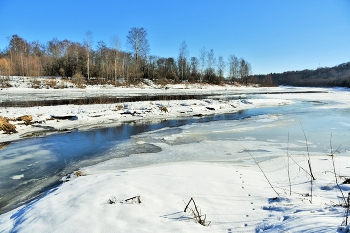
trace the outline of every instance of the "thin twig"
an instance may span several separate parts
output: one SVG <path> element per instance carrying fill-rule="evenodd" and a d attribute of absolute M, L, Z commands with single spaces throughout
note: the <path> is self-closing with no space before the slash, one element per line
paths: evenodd
<path fill-rule="evenodd" d="M 270 182 L 266 175 L 262 169 L 259 164 L 249 151 L 241 145 L 245 150 L 252 158 L 256 164 L 258 166 L 260 170 L 263 174 L 265 178 L 269 184 L 270 186 L 277 195 L 280 196 L 279 194 L 274 188 Z"/>
<path fill-rule="evenodd" d="M 311 176 L 311 174 L 305 169 L 300 165 L 297 163 L 299 162 L 297 162 L 290 156 L 288 157 L 301 169 L 308 175 Z"/>
<path fill-rule="evenodd" d="M 302 125 L 302 123 L 300 123 L 305 139 L 306 146 L 308 155 L 308 162 L 310 173 L 311 178 L 314 180 L 316 180 L 316 179 L 313 174 L 312 172 L 311 165 L 310 153 L 309 152 L 308 142 L 304 129 Z"/>
<path fill-rule="evenodd" d="M 347 201 L 341 188 L 339 184 L 338 179 L 336 174 L 335 163 L 334 158 L 334 154 L 340 147 L 335 151 L 333 151 L 332 144 L 332 134 L 331 132 L 330 141 L 330 145 L 331 153 L 330 155 L 332 159 L 333 169 L 336 184 L 342 195 L 344 203 L 347 205 L 348 205 Z"/>
<path fill-rule="evenodd" d="M 308 156 L 308 163 L 311 177 L 310 182 L 310 191 L 311 193 L 310 198 L 310 202 L 312 205 L 313 189 L 313 180 L 316 180 L 314 176 L 313 175 L 312 171 L 311 162 L 309 151 L 308 143 L 306 135 L 303 127 L 301 121 L 300 124 L 302 128 L 304 134 L 305 140 Z"/>
<path fill-rule="evenodd" d="M 290 172 L 290 168 L 289 153 L 289 131 L 288 133 L 288 137 L 287 152 L 287 157 L 288 161 L 287 159 L 288 168 L 287 166 L 288 170 L 287 168 L 288 173 L 289 185 L 290 189 L 289 190 L 290 195 L 291 195 L 292 189 L 291 185 Z"/>
<path fill-rule="evenodd" d="M 347 227 L 348 223 L 348 219 L 350 204 L 349 206 L 350 200 L 350 193 L 348 193 L 347 204 L 346 216 L 345 220 L 345 224 Z"/>

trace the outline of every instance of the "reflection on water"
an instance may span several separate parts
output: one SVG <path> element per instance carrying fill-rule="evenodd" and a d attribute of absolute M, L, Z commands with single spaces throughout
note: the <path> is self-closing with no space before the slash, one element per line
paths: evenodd
<path fill-rule="evenodd" d="M 333 134 L 334 149 L 341 143 L 343 150 L 349 150 L 349 139 L 350 124 L 347 119 L 350 109 L 325 109 L 319 108 L 323 104 L 318 102 L 303 102 L 293 105 L 268 108 L 253 109 L 232 114 L 215 115 L 201 118 L 170 120 L 154 123 L 131 123 L 109 128 L 98 129 L 87 131 L 75 131 L 67 133 L 52 135 L 48 137 L 23 140 L 10 144 L 0 152 L 0 213 L 6 212 L 22 201 L 26 200 L 39 194 L 44 190 L 57 184 L 61 177 L 76 170 L 80 167 L 95 164 L 113 158 L 125 157 L 133 154 L 161 152 L 161 148 L 154 143 L 165 143 L 173 145 L 198 142 L 203 140 L 222 141 L 220 140 L 237 141 L 249 140 L 286 143 L 288 139 L 288 132 L 290 143 L 301 146 L 290 149 L 296 150 L 304 150 L 305 141 L 300 122 L 305 131 L 311 149 L 320 152 L 329 151 L 329 144 L 330 134 Z M 129 146 L 124 146 L 127 140 Z M 228 152 L 227 156 L 233 157 Z M 221 155 L 223 159 L 225 155 Z"/>

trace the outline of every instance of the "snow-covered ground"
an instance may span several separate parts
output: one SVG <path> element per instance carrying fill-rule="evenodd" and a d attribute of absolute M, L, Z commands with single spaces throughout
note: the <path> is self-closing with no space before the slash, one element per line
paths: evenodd
<path fill-rule="evenodd" d="M 340 191 L 335 182 L 334 167 L 339 176 L 349 177 L 349 150 L 334 154 L 335 167 L 329 154 L 312 153 L 311 160 L 312 172 L 316 179 L 311 182 L 306 149 L 304 153 L 300 153 L 300 143 L 295 141 L 291 142 L 259 141 L 249 138 L 243 141 L 232 141 L 207 139 L 186 144 L 177 144 L 165 143 L 192 132 L 185 130 L 182 135 L 163 135 L 162 141 L 154 144 L 162 149 L 160 153 L 138 154 L 123 158 L 114 159 L 89 167 L 81 168 L 79 172 L 71 175 L 67 182 L 48 192 L 43 197 L 0 216 L 0 232 L 177 232 L 348 232 L 346 228 L 340 229 L 346 209 L 340 206 L 344 202 Z M 327 93 L 261 95 L 262 98 L 230 100 L 189 100 L 142 102 L 116 104 L 19 108 L 1 108 L 0 116 L 13 117 L 30 114 L 38 123 L 31 126 L 17 125 L 18 134 L 1 135 L 1 141 L 16 140 L 22 135 L 47 126 L 57 129 L 87 128 L 117 124 L 124 122 L 183 117 L 192 117 L 197 114 L 219 114 L 233 112 L 243 109 L 290 104 L 300 100 L 327 102 L 322 108 L 337 108 L 350 109 L 350 92 L 346 90 L 326 89 L 313 89 Z M 276 91 L 274 92 L 309 90 L 311 89 L 285 87 L 265 89 L 237 87 L 208 87 L 207 92 L 218 91 L 257 92 Z M 195 221 L 190 210 L 195 210 L 194 202 L 190 203 L 188 212 L 183 212 L 191 197 L 199 207 L 205 227 Z M 66 116 L 75 115 L 75 120 L 46 120 L 53 116 Z M 346 199 L 350 188 L 349 184 L 339 185 Z M 214 133 L 219 123 L 207 129 L 206 134 Z M 136 161 L 140 164 L 154 164 L 146 166 L 129 166 Z M 160 162 L 166 157 L 174 158 L 174 162 Z M 245 149 L 251 150 L 251 155 L 259 161 L 259 167 L 250 155 Z M 139 195 L 141 203 L 135 199 L 124 201 Z M 10 97 L 16 90 L 6 90 Z M 160 106 L 166 107 L 168 112 L 161 111 Z M 236 159 L 228 160 L 226 155 L 231 155 Z M 140 136 L 138 143 L 145 143 Z M 276 119 L 261 119 L 272 122 Z M 154 88 L 149 88 L 147 92 L 152 92 Z M 229 130 L 239 130 L 232 126 Z M 344 180 L 338 177 L 339 184 Z M 344 128 L 349 130 L 350 124 Z M 182 159 L 188 157 L 192 160 Z"/>
<path fill-rule="evenodd" d="M 256 165 L 248 160 L 243 163 L 189 162 L 179 162 L 127 169 L 113 170 L 113 163 L 124 162 L 119 160 L 112 160 L 93 167 L 81 169 L 83 176 L 72 176 L 70 181 L 49 192 L 42 198 L 0 216 L 0 232 L 169 232 L 334 232 L 340 227 L 346 209 L 337 205 L 342 203 L 338 189 L 334 181 L 331 157 L 325 155 L 312 157 L 313 173 L 317 180 L 313 181 L 312 203 L 310 193 L 310 177 L 302 168 L 308 171 L 307 159 L 302 156 L 291 155 L 294 161 L 290 160 L 291 195 L 290 196 L 287 170 L 288 157 L 284 154 L 278 158 L 265 161 L 259 164 L 278 194 L 274 192 Z M 157 157 L 167 156 L 181 152 L 194 156 L 204 153 L 220 154 L 229 152 L 237 154 L 242 145 L 231 143 L 224 144 L 207 141 L 192 146 L 187 150 L 188 146 L 173 146 L 157 153 Z M 210 226 L 203 226 L 195 222 L 190 212 L 183 211 L 192 196 Z M 335 157 L 337 173 L 348 174 L 348 156 Z M 255 142 L 245 142 L 244 147 L 256 149 Z M 124 200 L 139 195 L 141 203 Z M 345 195 L 350 189 L 350 185 L 340 185 Z M 155 155 L 143 154 L 138 156 L 146 157 Z M 195 208 L 191 202 L 190 209 Z M 109 200 L 116 202 L 111 205 Z M 210 149 L 215 146 L 215 150 Z"/>

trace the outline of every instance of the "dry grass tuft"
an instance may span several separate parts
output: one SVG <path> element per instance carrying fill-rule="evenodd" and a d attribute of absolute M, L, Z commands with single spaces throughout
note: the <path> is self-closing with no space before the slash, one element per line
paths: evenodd
<path fill-rule="evenodd" d="M 191 215 L 192 215 L 196 222 L 203 226 L 209 226 L 211 222 L 209 221 L 208 223 L 206 220 L 206 215 L 202 215 L 200 210 L 199 206 L 197 206 L 193 198 L 191 197 L 190 201 L 189 201 L 184 210 L 184 212 L 185 212 L 189 211 Z M 191 201 L 193 204 L 194 208 L 190 208 Z"/>
<path fill-rule="evenodd" d="M 25 115 L 23 116 L 17 117 L 16 120 L 19 121 L 24 121 L 25 125 L 29 125 L 33 122 L 31 122 L 33 119 L 31 115 Z"/>
<path fill-rule="evenodd" d="M 15 133 L 17 132 L 16 130 L 16 126 L 10 123 L 9 124 L 9 119 L 5 117 L 0 116 L 0 130 L 6 132 L 4 133 L 9 134 Z"/>
<path fill-rule="evenodd" d="M 162 112 L 168 113 L 169 112 L 167 108 L 164 106 L 159 106 L 159 108 L 161 111 Z"/>
<path fill-rule="evenodd" d="M 79 170 L 75 172 L 74 171 L 74 175 L 78 177 L 86 175 L 81 171 Z"/>
<path fill-rule="evenodd" d="M 117 110 L 121 110 L 125 107 L 123 105 L 120 105 L 116 106 Z"/>

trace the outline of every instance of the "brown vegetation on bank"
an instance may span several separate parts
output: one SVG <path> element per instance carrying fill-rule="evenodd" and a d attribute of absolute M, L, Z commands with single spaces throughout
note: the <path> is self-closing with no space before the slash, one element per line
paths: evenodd
<path fill-rule="evenodd" d="M 16 126 L 10 123 L 9 124 L 10 119 L 5 117 L 0 116 L 0 130 L 3 131 L 5 132 L 3 133 L 10 134 L 18 132 L 16 130 Z"/>

